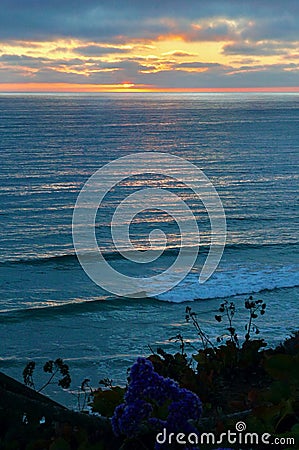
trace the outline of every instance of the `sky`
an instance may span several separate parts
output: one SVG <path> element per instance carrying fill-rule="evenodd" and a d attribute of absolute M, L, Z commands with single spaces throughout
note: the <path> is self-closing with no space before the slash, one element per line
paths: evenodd
<path fill-rule="evenodd" d="M 120 92 L 239 91 L 255 90 L 266 91 L 299 91 L 299 0 L 154 0 L 146 2 L 138 0 L 1 0 L 0 19 L 0 92 L 47 92 L 51 91 L 80 92 Z"/>

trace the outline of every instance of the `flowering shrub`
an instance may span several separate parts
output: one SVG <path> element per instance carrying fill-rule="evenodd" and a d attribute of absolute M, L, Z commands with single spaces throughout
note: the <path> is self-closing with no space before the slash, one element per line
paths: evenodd
<path fill-rule="evenodd" d="M 197 395 L 186 389 L 182 388 L 173 380 L 169 378 L 165 378 L 154 371 L 152 363 L 148 360 L 144 358 L 138 358 L 136 363 L 132 366 L 130 374 L 130 382 L 122 404 L 116 407 L 112 420 L 112 427 L 116 436 L 124 435 L 128 437 L 133 437 L 151 431 L 160 432 L 164 427 L 169 432 L 177 432 L 186 433 L 197 432 L 190 420 L 196 421 L 200 418 L 202 411 L 202 405 Z M 156 443 L 155 449 L 162 448 L 162 445 Z"/>

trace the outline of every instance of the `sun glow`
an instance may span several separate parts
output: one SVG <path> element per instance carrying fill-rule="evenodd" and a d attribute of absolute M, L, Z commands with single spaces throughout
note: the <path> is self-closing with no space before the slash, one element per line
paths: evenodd
<path fill-rule="evenodd" d="M 295 73 L 299 70 L 297 53 L 290 50 L 290 60 L 285 57 L 288 51 L 285 47 L 281 55 L 278 51 L 268 55 L 257 54 L 250 56 L 234 51 L 230 54 L 225 48 L 235 48 L 238 42 L 223 36 L 223 40 L 193 40 L 185 34 L 174 33 L 159 36 L 155 39 L 131 39 L 120 43 L 85 41 L 77 39 L 62 39 L 46 42 L 14 41 L 0 43 L 0 91 L 5 92 L 156 92 L 231 92 L 238 91 L 249 92 L 251 88 L 225 88 L 220 85 L 216 88 L 205 87 L 201 77 L 207 80 L 207 74 L 227 80 L 231 77 L 261 73 L 277 68 L 289 74 Z M 176 73 L 180 78 L 181 87 L 171 87 Z M 192 24 L 192 31 L 201 33 L 203 28 L 203 24 Z M 234 32 L 238 25 L 232 20 L 224 23 Z M 193 86 L 197 84 L 195 88 L 188 87 L 188 77 L 197 77 L 196 83 L 192 82 Z M 270 91 L 286 91 L 287 87 L 270 87 Z M 268 41 L 261 41 L 256 44 L 258 49 L 268 45 Z M 211 29 L 217 26 L 217 22 L 208 24 Z M 291 87 L 289 92 L 297 92 L 297 87 Z M 165 75 L 169 81 L 169 87 L 165 86 Z M 266 92 L 268 87 L 255 89 Z M 252 44 L 244 42 L 245 48 Z M 163 81 L 160 86 L 160 76 Z M 278 48 L 280 43 L 276 42 Z"/>

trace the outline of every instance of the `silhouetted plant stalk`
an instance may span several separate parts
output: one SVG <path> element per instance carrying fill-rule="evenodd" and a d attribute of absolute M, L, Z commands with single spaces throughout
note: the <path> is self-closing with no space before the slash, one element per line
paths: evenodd
<path fill-rule="evenodd" d="M 81 385 L 80 389 L 83 394 L 83 401 L 81 405 L 80 392 L 78 395 L 78 407 L 79 411 L 84 411 L 87 405 L 87 402 L 89 402 L 94 392 L 90 384 L 90 379 L 86 378 L 86 380 L 85 378 L 81 384 Z"/>
<path fill-rule="evenodd" d="M 36 365 L 34 361 L 30 361 L 25 367 L 23 371 L 23 376 L 24 384 L 29 387 L 35 390 L 35 384 L 33 379 L 33 375 L 35 368 Z"/>
<path fill-rule="evenodd" d="M 181 355 L 184 357 L 188 356 L 187 355 L 185 351 L 186 342 L 181 334 L 179 334 L 173 337 L 169 338 L 169 341 L 174 341 L 175 343 L 180 342 Z"/>
<path fill-rule="evenodd" d="M 25 367 L 23 371 L 23 379 L 26 386 L 30 387 L 38 392 L 40 392 L 45 389 L 48 385 L 53 384 L 53 381 L 57 374 L 60 373 L 62 377 L 58 381 L 58 385 L 64 389 L 69 389 L 71 382 L 71 377 L 69 371 L 69 366 L 63 362 L 63 361 L 60 357 L 54 361 L 50 360 L 45 363 L 43 367 L 43 372 L 51 374 L 49 378 L 43 386 L 36 390 L 35 384 L 33 379 L 33 375 L 36 365 L 34 361 L 30 361 Z"/>
<path fill-rule="evenodd" d="M 253 323 L 253 319 L 256 319 L 258 316 L 258 314 L 263 315 L 265 314 L 266 304 L 261 300 L 254 301 L 252 296 L 250 296 L 248 300 L 245 301 L 245 307 L 249 312 L 249 321 L 247 325 L 245 325 L 245 329 L 247 332 L 245 336 L 245 340 L 248 341 L 250 338 L 250 333 L 253 332 L 258 335 L 260 332 L 259 328 L 257 327 L 255 323 Z"/>
<path fill-rule="evenodd" d="M 204 349 L 206 350 L 209 348 L 215 351 L 215 347 L 211 341 L 206 333 L 204 332 L 199 324 L 196 313 L 192 311 L 191 307 L 187 306 L 186 309 L 186 314 L 185 318 L 188 323 L 191 322 L 195 328 L 199 337 L 201 340 Z"/>
<path fill-rule="evenodd" d="M 229 340 L 240 349 L 240 342 L 233 322 L 235 317 L 236 309 L 235 303 L 226 300 L 221 303 L 218 310 L 220 314 L 216 314 L 215 317 L 216 321 L 220 323 L 225 317 L 228 322 L 228 326 L 226 329 L 229 333 Z M 245 309 L 249 311 L 249 317 L 248 322 L 245 326 L 246 333 L 245 336 L 245 343 L 250 339 L 252 333 L 259 334 L 260 330 L 253 320 L 257 318 L 259 314 L 264 315 L 265 314 L 266 304 L 261 300 L 253 300 L 252 295 L 249 298 L 245 300 Z M 187 306 L 186 309 L 186 321 L 191 323 L 195 328 L 200 339 L 204 350 L 210 349 L 215 352 L 216 347 L 209 338 L 207 334 L 203 331 L 198 321 L 196 312 L 192 311 L 191 307 Z M 223 339 L 225 335 L 217 336 L 217 343 L 220 343 Z M 180 339 L 181 345 L 181 349 L 184 342 L 182 336 Z"/>
<path fill-rule="evenodd" d="M 113 380 L 107 377 L 108 378 L 101 379 L 99 382 L 99 384 L 104 386 L 108 388 L 112 388 L 113 386 Z"/>
<path fill-rule="evenodd" d="M 218 311 L 222 314 L 218 315 L 215 315 L 215 320 L 216 318 L 217 322 L 221 322 L 223 318 L 223 316 L 226 316 L 228 323 L 229 326 L 227 328 L 230 334 L 230 341 L 233 342 L 239 349 L 239 342 L 235 327 L 233 325 L 233 321 L 236 309 L 235 306 L 234 302 L 228 302 L 226 299 L 220 306 L 219 310 Z M 223 336 L 219 336 L 218 338 L 217 336 L 217 342 L 221 342 L 223 340 Z"/>

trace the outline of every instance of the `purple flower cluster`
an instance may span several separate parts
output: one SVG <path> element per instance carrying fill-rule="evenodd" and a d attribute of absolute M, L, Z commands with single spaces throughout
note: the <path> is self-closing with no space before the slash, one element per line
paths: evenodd
<path fill-rule="evenodd" d="M 166 428 L 168 432 L 175 432 L 188 433 L 196 431 L 189 420 L 198 420 L 202 412 L 202 405 L 197 395 L 186 389 L 182 388 L 172 379 L 161 376 L 155 371 L 151 362 L 144 358 L 138 358 L 136 363 L 132 366 L 130 374 L 130 382 L 125 397 L 124 403 L 116 407 L 112 420 L 112 425 L 114 433 L 118 436 L 123 435 L 130 437 L 135 436 L 149 429 L 159 432 L 162 428 Z M 165 420 L 154 416 L 157 409 L 166 403 L 168 406 L 168 414 Z"/>

